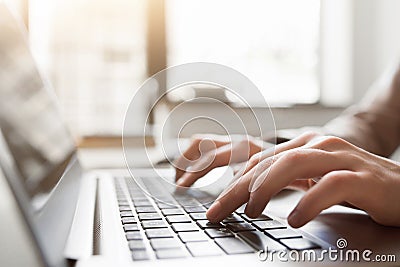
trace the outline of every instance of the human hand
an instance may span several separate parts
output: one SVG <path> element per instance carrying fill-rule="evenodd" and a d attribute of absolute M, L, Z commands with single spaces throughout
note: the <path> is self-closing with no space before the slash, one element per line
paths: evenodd
<path fill-rule="evenodd" d="M 233 136 L 211 135 L 195 135 L 189 147 L 174 163 L 176 171 L 176 181 L 177 185 L 186 187 L 190 186 L 196 181 L 214 168 L 227 165 L 233 163 L 237 163 L 247 161 L 250 157 L 266 148 L 268 144 L 260 140 L 250 136 Z"/>
<path fill-rule="evenodd" d="M 400 226 L 400 163 L 372 154 L 337 137 L 325 136 L 318 136 L 312 133 L 308 133 L 288 142 L 276 146 L 275 155 L 273 151 L 261 152 L 251 157 L 248 165 L 240 174 L 238 179 L 220 195 L 207 212 L 207 218 L 212 222 L 219 222 L 247 201 L 245 212 L 251 218 L 257 217 L 261 214 L 271 197 L 287 186 L 299 180 L 299 185 L 308 190 L 288 217 L 289 224 L 293 227 L 300 227 L 314 218 L 323 210 L 331 206 L 345 201 L 356 207 L 366 211 L 372 219 L 383 225 Z M 319 178 L 318 183 L 313 182 L 312 178 Z"/>

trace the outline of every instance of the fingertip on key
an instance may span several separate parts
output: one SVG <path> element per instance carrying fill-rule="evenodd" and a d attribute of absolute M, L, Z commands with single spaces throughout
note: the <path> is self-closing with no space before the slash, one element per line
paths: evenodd
<path fill-rule="evenodd" d="M 222 209 L 221 204 L 219 201 L 215 201 L 211 206 L 206 213 L 207 219 L 211 222 L 218 222 L 219 217 Z"/>
<path fill-rule="evenodd" d="M 300 212 L 296 209 L 291 212 L 291 213 L 288 217 L 288 219 L 287 219 L 290 226 L 294 228 L 298 228 L 305 224 L 305 223 L 302 217 Z"/>

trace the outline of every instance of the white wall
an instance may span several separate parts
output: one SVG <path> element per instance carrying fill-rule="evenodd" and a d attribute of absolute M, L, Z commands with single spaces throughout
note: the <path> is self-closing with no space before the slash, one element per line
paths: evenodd
<path fill-rule="evenodd" d="M 354 22 L 353 69 L 354 94 L 353 97 L 354 101 L 358 101 L 362 96 L 373 81 L 379 77 L 386 67 L 399 57 L 400 53 L 400 36 L 399 32 L 400 18 L 400 1 L 396 0 L 354 0 Z"/>

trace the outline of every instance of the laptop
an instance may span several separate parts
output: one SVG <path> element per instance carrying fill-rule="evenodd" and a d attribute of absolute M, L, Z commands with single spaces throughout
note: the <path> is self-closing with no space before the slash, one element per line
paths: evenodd
<path fill-rule="evenodd" d="M 325 211 L 313 221 L 300 229 L 291 229 L 285 219 L 302 194 L 298 192 L 284 191 L 271 200 L 264 212 L 259 218 L 251 219 L 245 215 L 241 207 L 220 223 L 212 224 L 207 221 L 205 213 L 223 186 L 207 186 L 200 188 L 178 189 L 173 185 L 174 173 L 173 168 L 147 169 L 109 169 L 83 170 L 77 157 L 73 140 L 60 116 L 56 99 L 49 85 L 40 73 L 29 50 L 23 28 L 20 23 L 4 5 L 0 4 L 0 151 L 1 241 L 0 258 L 2 266 L 190 266 L 222 265 L 235 266 L 246 264 L 264 266 L 267 260 L 276 265 L 317 265 L 322 264 L 375 264 L 377 260 L 355 259 L 347 260 L 324 257 L 333 249 L 338 257 L 349 249 L 356 250 L 363 254 L 365 250 L 371 250 L 370 259 L 375 255 L 391 257 L 389 263 L 394 265 L 400 258 L 400 229 L 377 225 L 362 211 L 339 206 L 335 206 Z M 221 181 L 232 179 L 232 171 L 228 168 L 224 169 Z M 290 254 L 301 256 L 303 251 L 318 258 L 290 258 Z"/>

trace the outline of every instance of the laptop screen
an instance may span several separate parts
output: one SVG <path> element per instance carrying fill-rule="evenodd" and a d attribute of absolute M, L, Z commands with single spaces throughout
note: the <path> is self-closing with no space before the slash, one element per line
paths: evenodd
<path fill-rule="evenodd" d="M 14 18 L 8 12 L 0 12 L 0 34 L 0 125 L 2 133 L 14 160 L 25 188 L 32 201 L 34 207 L 39 208 L 46 200 L 48 195 L 58 182 L 68 163 L 69 159 L 74 151 L 74 142 L 61 119 L 55 103 L 55 99 L 49 87 L 43 80 L 28 47 L 26 38 L 21 26 L 16 23 Z"/>

